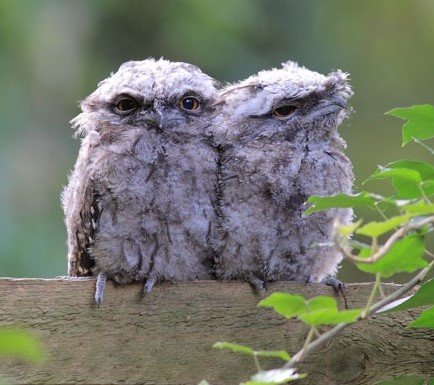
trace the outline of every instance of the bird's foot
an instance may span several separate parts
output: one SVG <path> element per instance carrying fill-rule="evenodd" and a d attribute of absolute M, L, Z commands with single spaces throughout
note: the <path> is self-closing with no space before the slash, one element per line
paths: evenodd
<path fill-rule="evenodd" d="M 321 282 L 328 286 L 329 286 L 333 287 L 335 291 L 341 293 L 344 291 L 345 287 L 344 283 L 338 279 L 330 275 L 326 275 Z"/>
<path fill-rule="evenodd" d="M 330 275 L 327 275 L 327 276 L 323 278 L 322 283 L 328 286 L 331 286 L 338 295 L 342 295 L 344 302 L 345 309 L 348 309 L 347 298 L 346 300 L 345 290 L 345 286 L 343 282 L 336 278 Z"/>
<path fill-rule="evenodd" d="M 95 300 L 96 303 L 99 308 L 101 304 L 103 299 L 105 284 L 106 284 L 107 276 L 105 273 L 99 273 L 97 277 L 96 283 Z"/>
<path fill-rule="evenodd" d="M 151 293 L 156 282 L 156 278 L 155 277 L 151 277 L 150 279 L 149 277 L 144 285 L 144 290 L 143 288 L 144 294 L 148 294 Z"/>
<path fill-rule="evenodd" d="M 264 281 L 255 276 L 253 276 L 248 279 L 249 284 L 258 292 L 263 292 L 266 290 Z"/>

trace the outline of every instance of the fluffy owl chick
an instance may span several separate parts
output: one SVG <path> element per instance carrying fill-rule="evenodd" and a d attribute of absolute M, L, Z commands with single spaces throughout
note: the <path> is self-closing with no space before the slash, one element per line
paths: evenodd
<path fill-rule="evenodd" d="M 349 112 L 347 103 L 352 94 L 345 72 L 337 71 L 325 76 L 302 67 L 293 62 L 287 62 L 282 68 L 261 72 L 239 83 L 223 89 L 216 104 L 221 109 L 214 128 L 215 138 L 221 149 L 220 189 L 218 207 L 219 221 L 216 269 L 217 275 L 223 279 L 244 279 L 260 289 L 267 281 L 288 280 L 319 282 L 329 275 L 334 275 L 342 256 L 335 247 L 330 246 L 332 227 L 335 218 L 345 225 L 351 223 L 352 213 L 351 209 L 336 209 L 303 217 L 306 199 L 313 194 L 324 196 L 341 192 L 351 193 L 353 177 L 351 161 L 342 153 L 346 145 L 336 130 Z"/>
<path fill-rule="evenodd" d="M 215 81 L 193 65 L 159 60 L 150 59 L 142 61 L 133 61 L 123 64 L 115 74 L 100 83 L 95 91 L 81 103 L 82 113 L 71 122 L 78 135 L 84 135 L 76 164 L 62 198 L 68 237 L 68 274 L 72 276 L 97 275 L 96 303 L 101 303 L 106 277 L 121 283 L 146 280 L 145 291 L 150 292 L 155 282 L 164 280 L 179 281 L 211 278 L 212 258 L 210 250 L 210 236 L 215 218 L 214 200 L 217 182 L 217 157 L 209 139 L 209 128 L 213 102 L 216 95 Z"/>

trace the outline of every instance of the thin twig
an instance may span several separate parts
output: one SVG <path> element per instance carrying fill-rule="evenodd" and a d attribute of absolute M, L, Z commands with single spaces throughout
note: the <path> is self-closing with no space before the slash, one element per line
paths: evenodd
<path fill-rule="evenodd" d="M 381 210 L 378 206 L 379 202 L 376 202 L 374 205 L 377 212 L 382 216 L 384 220 L 386 220 L 389 218 L 384 214 L 383 210 Z"/>
<path fill-rule="evenodd" d="M 359 321 L 376 312 L 388 304 L 398 299 L 417 285 L 424 280 L 428 273 L 434 267 L 434 260 L 427 267 L 423 269 L 414 277 L 408 282 L 389 296 L 373 305 L 364 317 L 360 316 L 356 322 Z M 284 365 L 284 368 L 289 368 L 294 367 L 309 353 L 321 347 L 326 343 L 341 333 L 346 328 L 353 323 L 341 323 L 326 332 L 306 346 L 300 351 L 296 353 L 288 363 Z"/>
<path fill-rule="evenodd" d="M 257 370 L 259 373 L 262 369 L 257 356 L 256 354 L 253 354 L 253 359 Z"/>
<path fill-rule="evenodd" d="M 434 149 L 433 149 L 421 141 L 413 137 L 414 138 L 412 138 L 414 142 L 420 145 L 424 148 L 429 152 L 430 152 L 431 155 L 434 155 Z"/>
<path fill-rule="evenodd" d="M 426 254 L 433 260 L 434 260 L 434 254 L 427 250 L 425 250 Z"/>
<path fill-rule="evenodd" d="M 373 302 L 377 293 L 378 289 L 381 284 L 381 276 L 378 272 L 376 275 L 376 279 L 374 285 L 372 289 L 366 305 L 365 308 L 362 313 L 361 316 L 362 319 L 366 317 L 370 310 Z"/>
<path fill-rule="evenodd" d="M 314 338 L 315 334 L 315 329 L 312 325 L 309 331 L 301 351 L 303 355 L 303 351 L 304 352 L 306 348 L 312 340 Z"/>
<path fill-rule="evenodd" d="M 368 315 L 375 313 L 383 307 L 396 300 L 402 297 L 406 293 L 419 284 L 424 280 L 429 272 L 434 266 L 434 261 L 431 261 L 427 267 L 423 269 L 414 277 L 408 282 L 399 289 L 384 299 L 378 302 L 371 307 L 371 310 Z"/>
<path fill-rule="evenodd" d="M 429 199 L 424 190 L 422 186 L 420 185 L 424 183 L 422 182 L 421 182 L 418 184 L 418 188 L 421 193 L 421 194 L 423 198 L 427 204 L 432 204 L 431 200 Z"/>
<path fill-rule="evenodd" d="M 321 335 L 317 328 L 313 326 L 312 327 L 313 329 L 316 337 L 320 337 Z"/>
<path fill-rule="evenodd" d="M 399 229 L 391 235 L 388 239 L 380 248 L 369 257 L 365 258 L 357 256 L 351 253 L 347 247 L 341 245 L 337 241 L 337 245 L 340 251 L 344 254 L 346 258 L 358 263 L 373 264 L 386 254 L 395 243 L 409 233 L 410 231 L 419 229 L 430 223 L 434 222 L 434 216 L 430 216 L 419 221 L 413 223 L 409 223 Z"/>
<path fill-rule="evenodd" d="M 381 299 L 385 299 L 386 297 L 385 293 L 383 289 L 382 284 L 380 284 L 378 288 L 378 289 Z"/>

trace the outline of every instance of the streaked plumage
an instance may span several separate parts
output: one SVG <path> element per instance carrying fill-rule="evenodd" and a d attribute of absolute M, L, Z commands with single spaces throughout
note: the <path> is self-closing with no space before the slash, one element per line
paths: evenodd
<path fill-rule="evenodd" d="M 344 224 L 350 223 L 352 216 L 351 209 L 337 209 L 304 217 L 305 201 L 311 195 L 329 195 L 341 192 L 351 193 L 353 179 L 352 164 L 343 152 L 346 145 L 336 130 L 349 112 L 347 102 L 352 94 L 345 72 L 337 71 L 325 76 L 288 61 L 282 68 L 261 72 L 247 79 L 222 90 L 217 103 L 220 113 L 213 127 L 216 143 L 220 146 L 221 154 L 219 213 L 219 229 L 215 237 L 218 254 L 216 261 L 216 273 L 222 279 L 243 279 L 261 288 L 264 282 L 283 280 L 319 282 L 329 275 L 334 275 L 342 256 L 335 247 L 323 245 L 330 243 L 333 222 L 336 217 Z"/>
<path fill-rule="evenodd" d="M 142 61 L 134 61 L 123 64 L 115 74 L 100 83 L 97 89 L 81 105 L 83 112 L 72 121 L 72 125 L 83 138 L 78 159 L 62 197 L 68 236 L 68 274 L 72 276 L 99 275 L 99 285 L 104 288 L 105 276 L 120 283 L 146 281 L 146 291 L 150 291 L 154 283 L 162 280 L 179 281 L 198 279 L 209 279 L 212 275 L 211 267 L 213 258 L 210 246 L 210 236 L 215 218 L 214 202 L 216 193 L 217 161 L 216 154 L 209 139 L 210 117 L 213 111 L 211 106 L 216 95 L 215 81 L 191 64 L 149 59 Z M 95 295 L 98 303 L 102 298 L 102 289 Z"/>

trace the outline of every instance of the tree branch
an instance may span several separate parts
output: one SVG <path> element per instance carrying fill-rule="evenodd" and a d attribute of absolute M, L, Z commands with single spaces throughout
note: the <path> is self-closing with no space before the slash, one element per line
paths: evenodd
<path fill-rule="evenodd" d="M 381 309 L 392 302 L 402 297 L 402 296 L 424 280 L 429 272 L 434 267 L 434 260 L 427 267 L 423 269 L 407 283 L 387 297 L 373 305 L 365 315 L 360 316 L 356 322 L 360 321 L 377 312 L 381 312 Z M 303 349 L 296 353 L 288 363 L 284 365 L 284 368 L 294 367 L 300 362 L 301 362 L 306 355 L 319 348 L 338 335 L 346 328 L 354 323 L 349 324 L 345 323 L 346 324 L 339 324 L 323 334 L 308 345 L 303 347 Z"/>
<path fill-rule="evenodd" d="M 421 228 L 429 224 L 434 222 L 434 216 L 430 216 L 414 223 L 409 223 L 402 227 L 392 234 L 384 244 L 374 253 L 370 257 L 366 258 L 360 257 L 353 254 L 349 250 L 347 246 L 343 245 L 337 239 L 336 242 L 337 246 L 347 259 L 357 263 L 373 264 L 385 255 L 395 243 L 401 239 L 410 232 Z"/>

